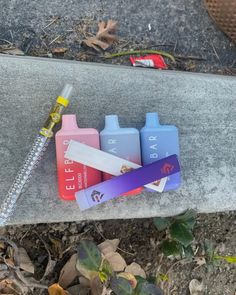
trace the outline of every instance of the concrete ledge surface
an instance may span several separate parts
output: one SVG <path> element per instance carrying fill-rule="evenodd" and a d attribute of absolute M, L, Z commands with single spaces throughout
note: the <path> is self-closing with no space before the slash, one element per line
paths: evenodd
<path fill-rule="evenodd" d="M 118 113 L 122 126 L 131 126 L 139 128 L 143 126 L 146 112 L 155 110 L 159 113 L 161 124 L 175 124 L 180 130 L 181 161 L 183 184 L 178 191 L 160 194 L 148 193 L 132 197 L 122 197 L 82 213 L 74 202 L 65 202 L 58 199 L 57 194 L 55 151 L 54 141 L 52 141 L 42 161 L 33 176 L 28 189 L 19 199 L 15 212 L 8 224 L 18 224 L 48 222 L 132 218 L 139 218 L 176 215 L 189 208 L 194 208 L 201 212 L 212 212 L 236 209 L 236 115 L 236 81 L 234 77 L 155 70 L 74 62 L 59 60 L 41 59 L 0 55 L 0 91 L 1 95 L 0 122 L 1 126 L 0 139 L 0 201 L 4 197 L 24 159 L 55 98 L 60 92 L 65 82 L 74 84 L 74 95 L 67 113 L 76 113 L 79 127 L 88 127 L 103 128 L 105 114 Z"/>

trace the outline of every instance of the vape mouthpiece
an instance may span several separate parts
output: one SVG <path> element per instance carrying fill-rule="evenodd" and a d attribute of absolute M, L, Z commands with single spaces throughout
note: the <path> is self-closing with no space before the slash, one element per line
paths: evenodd
<path fill-rule="evenodd" d="M 61 96 L 67 99 L 70 99 L 73 87 L 71 84 L 66 84 L 63 89 L 60 96 Z"/>

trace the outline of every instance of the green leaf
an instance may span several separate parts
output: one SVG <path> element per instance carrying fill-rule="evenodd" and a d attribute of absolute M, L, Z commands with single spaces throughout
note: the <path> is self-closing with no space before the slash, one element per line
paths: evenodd
<path fill-rule="evenodd" d="M 142 277 L 138 275 L 135 276 L 135 277 L 137 281 L 137 283 L 141 283 L 147 280 Z"/>
<path fill-rule="evenodd" d="M 111 288 L 116 295 L 131 295 L 133 294 L 133 290 L 131 285 L 128 280 L 125 279 L 121 277 L 112 277 L 111 280 L 110 284 Z"/>
<path fill-rule="evenodd" d="M 108 276 L 105 272 L 101 271 L 99 271 L 98 274 L 99 278 L 102 283 L 108 280 Z"/>
<path fill-rule="evenodd" d="M 179 242 L 185 247 L 186 247 L 189 245 L 190 245 L 194 238 L 191 232 L 184 224 L 178 222 L 174 222 L 170 227 L 170 233 L 171 237 Z"/>
<path fill-rule="evenodd" d="M 189 219 L 196 218 L 196 211 L 192 209 L 189 209 L 184 212 L 184 213 L 174 217 L 175 220 L 178 220 L 184 222 L 188 221 Z"/>
<path fill-rule="evenodd" d="M 234 263 L 232 264 L 236 263 L 236 256 L 224 256 L 214 255 L 214 256 L 213 258 L 217 260 L 224 260 L 229 263 Z"/>
<path fill-rule="evenodd" d="M 145 278 L 144 281 L 147 281 L 152 284 L 156 284 L 157 282 L 157 277 L 155 276 L 148 276 L 146 280 Z"/>
<path fill-rule="evenodd" d="M 167 275 L 163 273 L 159 272 L 157 275 L 157 283 L 161 282 L 165 282 L 169 280 L 169 279 L 168 275 Z"/>
<path fill-rule="evenodd" d="M 101 270 L 101 271 L 107 275 L 108 277 L 112 275 L 113 271 L 111 266 L 109 262 L 105 259 L 104 259 L 102 263 Z"/>
<path fill-rule="evenodd" d="M 100 251 L 96 245 L 91 241 L 87 240 L 82 240 L 79 244 L 77 250 L 78 255 L 78 259 L 80 266 L 90 271 L 99 271 L 102 260 L 102 256 Z"/>
<path fill-rule="evenodd" d="M 182 248 L 180 244 L 176 241 L 173 241 L 167 240 L 163 242 L 162 241 L 161 248 L 162 252 L 167 256 L 176 256 L 181 255 L 181 249 L 182 251 L 181 247 Z"/>
<path fill-rule="evenodd" d="M 184 222 L 184 223 L 188 229 L 192 230 L 194 227 L 196 223 L 196 219 L 195 218 L 191 218 L 187 220 Z"/>
<path fill-rule="evenodd" d="M 139 291 L 135 294 L 142 295 L 163 295 L 163 291 L 158 287 L 157 286 L 146 281 L 142 283 L 140 284 L 142 285 L 137 286 L 137 291 Z"/>
<path fill-rule="evenodd" d="M 174 220 L 180 222 L 178 223 L 183 223 L 187 226 L 186 227 L 192 230 L 193 229 L 196 222 L 196 211 L 192 210 L 187 210 L 186 212 L 180 215 L 174 217 Z"/>
<path fill-rule="evenodd" d="M 162 231 L 169 227 L 170 223 L 171 224 L 169 219 L 167 218 L 156 217 L 155 219 L 154 217 L 154 224 L 159 231 Z"/>
<path fill-rule="evenodd" d="M 213 243 L 211 241 L 207 240 L 205 240 L 204 243 L 204 250 L 206 254 L 206 258 L 208 263 L 209 263 L 213 262 L 214 258 L 215 249 Z"/>
<path fill-rule="evenodd" d="M 194 257 L 194 253 L 192 248 L 190 244 L 188 247 L 183 247 L 184 257 L 185 255 L 185 257 L 190 259 Z"/>

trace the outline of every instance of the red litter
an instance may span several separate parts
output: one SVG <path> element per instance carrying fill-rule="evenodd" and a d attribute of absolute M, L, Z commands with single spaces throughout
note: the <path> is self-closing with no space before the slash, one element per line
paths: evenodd
<path fill-rule="evenodd" d="M 151 55 L 141 56 L 130 56 L 130 60 L 133 66 L 138 67 L 144 67 L 160 69 L 167 69 L 167 66 L 165 62 L 163 57 L 161 55 L 153 54 L 149 54 Z"/>

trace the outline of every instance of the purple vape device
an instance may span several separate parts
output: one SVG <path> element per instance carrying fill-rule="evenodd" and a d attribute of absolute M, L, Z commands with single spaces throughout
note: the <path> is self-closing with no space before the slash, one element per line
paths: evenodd
<path fill-rule="evenodd" d="M 180 170 L 179 161 L 178 163 L 177 155 L 172 155 L 167 157 L 126 173 L 101 183 L 80 191 L 75 194 L 77 203 L 82 211 L 99 204 L 119 196 L 127 192 L 136 188 L 155 181 L 155 180 L 160 179 L 179 172 Z"/>

